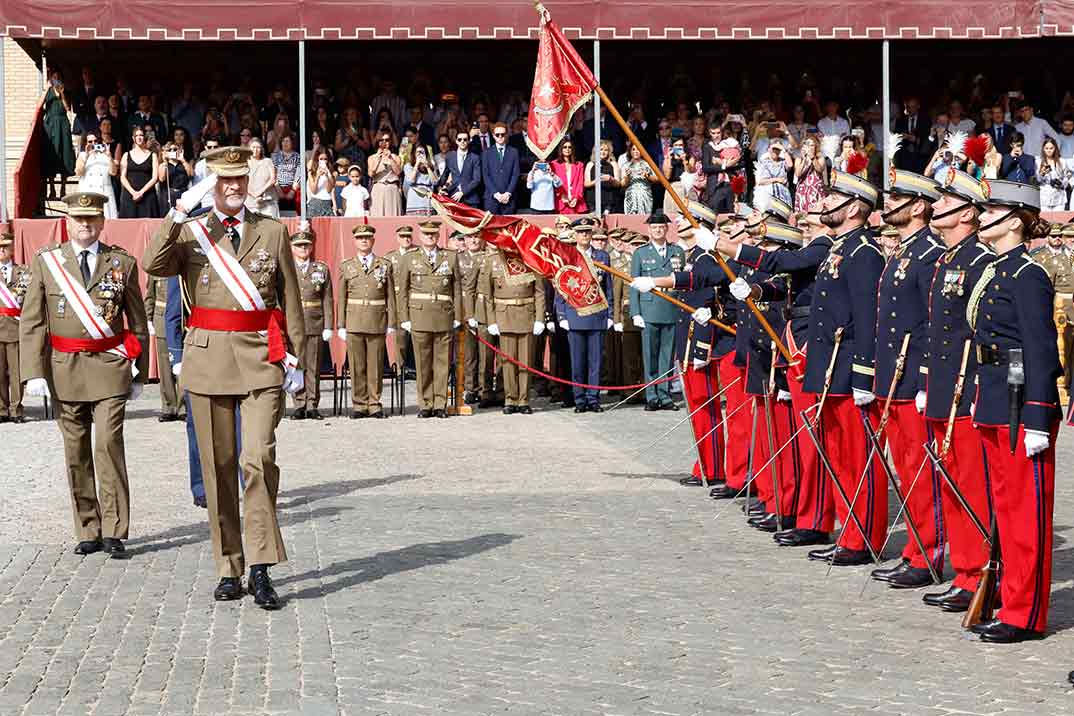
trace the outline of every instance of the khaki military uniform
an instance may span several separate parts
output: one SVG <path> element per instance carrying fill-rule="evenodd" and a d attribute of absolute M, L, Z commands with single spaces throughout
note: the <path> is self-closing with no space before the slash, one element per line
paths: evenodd
<path fill-rule="evenodd" d="M 129 527 L 129 490 L 123 432 L 126 403 L 132 379 L 131 361 L 112 352 L 65 352 L 50 348 L 50 337 L 86 339 L 92 338 L 67 300 L 60 285 L 45 266 L 42 254 L 58 247 L 52 245 L 36 253 L 30 268 L 31 278 L 24 297 L 20 327 L 21 379 L 45 378 L 56 403 L 56 416 L 63 438 L 76 536 L 81 542 L 106 538 L 127 539 Z M 99 242 L 96 263 L 89 282 L 84 284 L 72 242 L 65 242 L 59 250 L 63 268 L 87 290 L 93 305 L 90 309 L 117 335 L 123 334 L 126 325 L 138 340 L 142 350 L 136 361 L 138 383 L 144 381 L 148 371 L 147 324 L 136 260 L 123 250 Z M 100 480 L 99 498 L 96 484 Z"/>
<path fill-rule="evenodd" d="M 176 381 L 171 369 L 170 356 L 167 345 L 165 320 L 167 292 L 167 279 L 150 276 L 147 285 L 145 300 L 146 319 L 153 328 L 154 335 L 150 341 L 156 354 L 161 400 L 162 415 L 177 416 L 182 410 L 183 401 L 178 393 Z"/>
<path fill-rule="evenodd" d="M 1056 251 L 1044 246 L 1031 252 L 1031 257 L 1043 267 L 1053 285 L 1055 292 L 1054 314 L 1059 338 L 1061 362 L 1064 370 L 1064 375 L 1060 383 L 1062 401 L 1066 402 L 1068 393 L 1074 377 L 1074 254 L 1067 247 Z"/>
<path fill-rule="evenodd" d="M 300 356 L 304 370 L 304 387 L 294 395 L 295 406 L 299 409 L 314 410 L 318 408 L 320 397 L 320 384 L 319 380 L 323 345 L 322 334 L 325 327 L 331 328 L 335 323 L 333 314 L 334 306 L 331 278 L 327 264 L 310 259 L 304 269 L 296 267 L 301 295 L 306 339 L 304 355 Z"/>
<path fill-rule="evenodd" d="M 415 354 L 419 407 L 426 410 L 446 410 L 453 321 L 462 322 L 465 318 L 462 297 L 462 277 L 456 252 L 446 249 L 437 249 L 432 262 L 424 250 L 418 249 L 407 254 L 400 262 L 397 310 L 399 323 L 410 322 Z"/>
<path fill-rule="evenodd" d="M 419 250 L 416 246 L 405 250 L 397 248 L 384 254 L 382 258 L 391 264 L 393 273 L 392 277 L 397 308 L 400 304 L 399 295 L 400 276 L 399 272 L 403 257 L 412 252 Z M 406 332 L 397 330 L 394 335 L 395 355 L 391 357 L 391 361 L 402 371 L 405 365 L 407 356 L 412 350 L 411 336 Z M 398 328 L 397 324 L 392 328 Z"/>
<path fill-rule="evenodd" d="M 641 330 L 634 325 L 630 313 L 630 285 L 613 277 L 613 322 L 623 326 L 623 331 L 620 335 L 619 364 L 621 366 L 617 384 L 624 385 L 633 385 L 645 383 L 644 367 L 642 353 L 642 341 Z M 627 274 L 631 271 L 632 254 L 620 251 L 617 263 L 613 263 L 613 267 Z M 644 402 L 644 398 L 640 395 L 636 402 Z"/>
<path fill-rule="evenodd" d="M 484 315 L 484 298 L 478 285 L 478 277 L 490 256 L 490 252 L 485 251 L 474 253 L 464 251 L 457 253 L 463 282 L 462 293 L 466 319 L 475 318 L 479 324 L 478 331 L 481 338 L 490 343 L 496 344 L 496 337 L 488 333 L 486 319 Z M 477 392 L 481 400 L 489 400 L 493 398 L 494 384 L 494 352 L 487 346 L 479 342 L 472 332 L 467 331 L 465 335 L 464 367 L 465 387 L 466 393 Z"/>
<path fill-rule="evenodd" d="M 19 317 L 0 315 L 0 417 L 20 418 L 23 414 L 23 396 L 19 360 Z M 9 277 L 5 284 L 17 303 L 21 303 L 30 282 L 31 274 L 28 268 L 12 263 L 9 267 Z M 1 271 L 0 280 L 4 280 Z M 0 308 L 5 305 L 0 301 Z"/>
<path fill-rule="evenodd" d="M 287 559 L 276 515 L 276 501 L 279 485 L 275 432 L 285 405 L 281 388 L 284 373 L 279 363 L 268 363 L 268 338 L 260 332 L 210 330 L 190 325 L 185 339 L 181 385 L 189 394 L 204 476 L 214 554 L 219 577 L 241 577 L 247 561 L 252 565 L 271 565 Z M 241 243 L 235 252 L 215 211 L 205 221 L 210 239 L 226 253 L 237 258 L 251 278 L 267 308 L 280 307 L 285 317 L 290 351 L 301 358 L 305 353 L 305 326 L 298 278 L 286 228 L 278 221 L 247 211 L 240 231 Z M 154 235 L 143 253 L 144 270 L 156 276 L 180 275 L 192 307 L 234 311 L 242 309 L 200 249 L 190 224 L 177 224 L 169 216 Z M 236 476 L 240 462 L 246 486 L 242 498 L 246 521 L 241 529 Z M 241 411 L 241 455 L 236 456 L 235 411 Z"/>
<path fill-rule="evenodd" d="M 500 339 L 500 348 L 505 354 L 527 364 L 530 360 L 533 350 L 534 338 L 533 331 L 535 322 L 543 322 L 545 315 L 545 297 L 543 281 L 532 274 L 522 283 L 519 276 L 508 280 L 505 260 L 497 252 L 488 256 L 480 272 L 478 280 L 478 294 L 482 296 L 488 323 L 495 323 L 499 329 Z M 505 387 L 505 406 L 524 406 L 529 404 L 530 373 L 509 361 L 503 361 L 503 372 Z"/>
<path fill-rule="evenodd" d="M 397 323 L 395 286 L 392 265 L 386 258 L 372 256 L 368 271 L 359 257 L 349 259 L 341 263 L 338 293 L 338 314 L 347 333 L 347 349 L 352 381 L 352 410 L 360 414 L 373 415 L 384 410 L 381 401 L 386 330 L 390 327 L 394 329 Z"/>

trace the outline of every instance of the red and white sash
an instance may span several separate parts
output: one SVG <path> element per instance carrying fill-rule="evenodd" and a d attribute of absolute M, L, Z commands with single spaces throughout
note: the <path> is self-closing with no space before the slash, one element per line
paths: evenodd
<path fill-rule="evenodd" d="M 5 315 L 14 317 L 18 320 L 21 313 L 21 306 L 4 281 L 0 278 L 0 315 Z M 10 271 L 14 272 L 14 265 Z"/>

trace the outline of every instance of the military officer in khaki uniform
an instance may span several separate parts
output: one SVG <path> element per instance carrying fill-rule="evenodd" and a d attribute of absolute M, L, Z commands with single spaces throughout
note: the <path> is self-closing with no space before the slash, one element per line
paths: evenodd
<path fill-rule="evenodd" d="M 1045 245 L 1033 250 L 1030 254 L 1034 261 L 1041 265 L 1052 282 L 1055 293 L 1054 316 L 1059 338 L 1060 358 L 1065 373 L 1059 384 L 1062 403 L 1067 401 L 1074 371 L 1074 313 L 1074 252 L 1066 244 L 1074 235 L 1074 225 L 1061 226 L 1056 224 L 1052 228 Z"/>
<path fill-rule="evenodd" d="M 397 310 L 401 328 L 412 336 L 415 357 L 420 418 L 435 417 L 446 418 L 447 396 L 453 330 L 459 326 L 464 316 L 462 297 L 462 277 L 456 252 L 437 248 L 440 226 L 438 222 L 429 220 L 420 224 L 422 247 L 405 255 L 400 262 Z"/>
<path fill-rule="evenodd" d="M 299 281 L 306 334 L 305 354 L 301 358 L 304 369 L 304 387 L 294 395 L 296 407 L 291 417 L 295 420 L 305 419 L 322 420 L 319 411 L 320 390 L 319 379 L 323 344 L 331 339 L 335 322 L 333 315 L 334 305 L 330 273 L 327 264 L 311 259 L 315 237 L 312 231 L 305 229 L 297 232 L 291 238 L 291 246 Z"/>
<path fill-rule="evenodd" d="M 412 244 L 413 230 L 410 225 L 400 225 L 396 230 L 397 248 L 385 253 L 383 258 L 391 264 L 393 272 L 393 284 L 395 292 L 396 305 L 399 306 L 399 272 L 403 257 L 413 251 L 418 250 Z M 394 336 L 395 341 L 395 355 L 391 358 L 401 371 L 405 370 L 406 361 L 412 352 L 412 343 L 410 334 L 404 331 L 397 331 Z"/>
<path fill-rule="evenodd" d="M 362 224 L 353 229 L 358 254 L 340 265 L 337 315 L 343 324 L 338 330 L 339 338 L 346 341 L 352 382 L 352 419 L 371 417 L 381 419 L 388 418 L 381 403 L 386 335 L 394 332 L 396 323 L 396 297 L 392 265 L 386 258 L 374 256 L 375 227 Z"/>
<path fill-rule="evenodd" d="M 150 342 L 156 354 L 161 404 L 161 412 L 158 419 L 161 423 L 185 419 L 182 400 L 178 393 L 175 377 L 172 372 L 166 337 L 165 317 L 167 285 L 167 278 L 148 277 L 145 299 L 145 308 L 149 330 Z"/>
<path fill-rule="evenodd" d="M 156 276 L 179 275 L 191 305 L 181 371 L 181 387 L 187 390 L 201 458 L 214 556 L 220 581 L 213 595 L 219 601 L 243 597 L 242 573 L 250 563 L 249 590 L 258 606 L 271 610 L 280 606 L 267 567 L 287 559 L 275 509 L 281 474 L 276 463 L 276 429 L 284 410 L 283 392 L 294 393 L 304 385 L 300 356 L 305 355 L 305 329 L 298 278 L 286 228 L 278 221 L 243 209 L 247 195 L 250 149 L 224 146 L 205 155 L 211 175 L 186 191 L 150 241 L 143 255 L 144 270 Z M 205 218 L 185 222 L 186 212 L 197 205 L 212 190 L 213 208 Z M 245 524 L 240 523 L 237 473 L 240 462 L 245 483 L 242 499 Z M 241 454 L 236 454 L 236 412 L 241 426 Z"/>
<path fill-rule="evenodd" d="M 30 270 L 13 262 L 14 234 L 3 231 L 0 235 L 0 422 L 9 422 L 21 423 L 25 421 L 22 402 L 22 385 L 20 377 L 19 352 L 19 320 L 22 302 L 31 277 Z"/>
<path fill-rule="evenodd" d="M 489 257 L 485 244 L 478 234 L 467 236 L 458 235 L 465 248 L 457 254 L 463 280 L 462 293 L 465 315 L 471 328 L 479 332 L 480 337 L 490 343 L 496 344 L 497 338 L 488 332 L 486 317 L 484 313 L 484 296 L 478 286 L 478 278 Z M 464 357 L 465 392 L 464 399 L 467 404 L 478 403 L 480 408 L 490 408 L 494 403 L 494 352 L 468 331 L 466 335 Z"/>
<path fill-rule="evenodd" d="M 500 348 L 506 355 L 527 364 L 533 351 L 534 336 L 540 336 L 545 331 L 545 295 L 543 281 L 535 275 L 507 278 L 505 261 L 499 251 L 489 251 L 478 278 L 478 294 L 482 296 L 488 331 L 491 335 L 499 337 Z M 532 414 L 529 403 L 530 373 L 506 359 L 502 365 L 505 387 L 505 401 L 504 414 Z"/>
<path fill-rule="evenodd" d="M 126 252 L 98 241 L 104 225 L 105 195 L 77 193 L 66 196 L 68 241 L 39 250 L 30 265 L 31 278 L 24 297 L 20 326 L 21 371 L 28 396 L 54 396 L 57 420 L 63 439 L 76 536 L 79 541 L 74 552 L 83 555 L 103 550 L 115 557 L 123 555 L 129 527 L 129 491 L 123 432 L 126 403 L 139 397 L 148 370 L 147 325 L 136 260 Z"/>

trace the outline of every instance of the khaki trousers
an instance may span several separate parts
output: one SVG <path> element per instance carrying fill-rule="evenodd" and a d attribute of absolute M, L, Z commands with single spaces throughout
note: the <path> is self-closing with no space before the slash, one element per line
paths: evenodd
<path fill-rule="evenodd" d="M 494 379 L 494 355 L 491 349 L 479 342 L 472 332 L 466 330 L 465 335 L 464 371 L 466 392 L 478 392 L 480 399 L 491 399 L 493 395 Z M 495 343 L 496 337 L 489 334 L 485 326 L 479 326 L 481 338 L 491 343 Z"/>
<path fill-rule="evenodd" d="M 279 485 L 279 471 L 276 461 L 276 443 L 275 430 L 281 418 L 284 404 L 281 388 L 267 388 L 242 395 L 212 396 L 188 392 L 200 456 L 209 516 L 210 534 L 219 577 L 241 577 L 247 565 L 273 565 L 287 560 L 276 513 L 276 502 Z M 242 500 L 245 513 L 245 525 L 240 520 L 238 482 L 235 478 L 241 463 L 245 484 Z M 236 455 L 236 409 L 240 412 L 242 454 Z"/>
<path fill-rule="evenodd" d="M 126 402 L 126 395 L 93 402 L 70 402 L 56 400 L 56 417 L 63 439 L 76 538 L 80 541 L 96 540 L 102 537 L 124 539 L 128 537 L 130 504 L 123 431 Z M 91 438 L 96 424 L 96 445 Z M 99 498 L 96 484 L 98 476 L 100 484 Z"/>
<path fill-rule="evenodd" d="M 448 381 L 450 370 L 452 331 L 438 332 L 414 331 L 411 336 L 414 349 L 416 374 L 417 394 L 420 409 L 429 409 L 433 410 L 446 409 L 447 403 Z"/>
<path fill-rule="evenodd" d="M 622 385 L 633 385 L 646 382 L 645 378 L 641 331 L 624 331 L 621 337 Z"/>
<path fill-rule="evenodd" d="M 319 374 L 321 363 L 323 341 L 320 334 L 306 336 L 304 353 L 301 357 L 304 375 L 304 388 L 294 394 L 295 407 L 309 410 L 318 409 L 320 397 L 320 389 Z"/>
<path fill-rule="evenodd" d="M 347 333 L 347 350 L 352 382 L 352 411 L 363 414 L 373 414 L 382 410 L 381 398 L 383 382 L 382 373 L 386 349 L 385 334 Z"/>
<path fill-rule="evenodd" d="M 164 414 L 171 415 L 178 415 L 182 404 L 177 389 L 175 377 L 171 369 L 170 357 L 166 339 L 158 336 L 153 341 L 156 354 L 161 401 L 161 409 Z"/>
<path fill-rule="evenodd" d="M 529 404 L 529 395 L 531 374 L 527 371 L 520 368 L 510 361 L 504 360 L 502 364 L 505 387 L 505 405 L 523 406 Z M 531 331 L 526 333 L 500 333 L 500 350 L 509 356 L 521 362 L 526 362 L 532 353 L 533 335 Z"/>
<path fill-rule="evenodd" d="M 18 417 L 23 415 L 23 408 L 22 401 L 23 395 L 20 377 L 19 352 L 19 342 L 10 342 L 0 343 L 0 416 Z"/>

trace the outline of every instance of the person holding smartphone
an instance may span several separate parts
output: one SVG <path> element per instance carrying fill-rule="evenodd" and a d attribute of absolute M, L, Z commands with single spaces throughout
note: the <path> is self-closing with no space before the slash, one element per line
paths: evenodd
<path fill-rule="evenodd" d="M 552 170 L 548 161 L 542 160 L 534 163 L 526 178 L 526 185 L 530 193 L 530 212 L 534 214 L 551 214 L 555 212 L 555 194 L 562 181 Z"/>
<path fill-rule="evenodd" d="M 309 197 L 307 201 L 307 216 L 312 218 L 319 217 L 334 216 L 336 212 L 336 202 L 334 190 L 335 180 L 335 174 L 329 162 L 327 150 L 319 149 L 311 158 L 307 167 L 307 190 Z"/>
<path fill-rule="evenodd" d="M 158 183 L 166 188 L 166 194 L 165 199 L 169 207 L 173 207 L 181 194 L 188 189 L 194 172 L 192 166 L 185 157 L 182 148 L 169 141 L 163 148 L 163 160 L 158 169 Z"/>
<path fill-rule="evenodd" d="M 83 136 L 83 147 L 77 157 L 75 165 L 75 173 L 78 178 L 78 191 L 104 194 L 108 199 L 104 206 L 105 219 L 116 218 L 118 210 L 113 189 L 112 178 L 118 174 L 118 164 L 109 153 L 108 146 L 100 141 L 98 133 L 90 131 Z"/>

